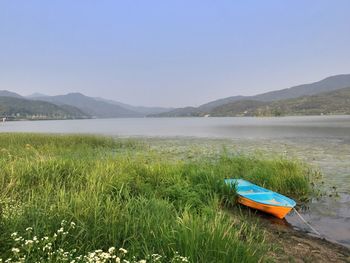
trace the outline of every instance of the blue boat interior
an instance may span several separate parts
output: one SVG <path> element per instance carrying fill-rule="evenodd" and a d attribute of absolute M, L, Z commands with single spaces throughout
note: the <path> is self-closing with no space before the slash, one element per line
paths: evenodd
<path fill-rule="evenodd" d="M 225 183 L 236 189 L 238 195 L 259 203 L 270 205 L 279 206 L 289 207 L 293 207 L 296 205 L 295 201 L 287 197 L 272 191 L 256 185 L 251 183 L 248 181 L 241 179 L 225 179 Z"/>

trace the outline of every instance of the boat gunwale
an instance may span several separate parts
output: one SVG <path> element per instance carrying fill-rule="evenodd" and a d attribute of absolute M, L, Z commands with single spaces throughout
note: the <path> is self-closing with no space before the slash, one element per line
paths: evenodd
<path fill-rule="evenodd" d="M 276 207 L 281 207 L 292 208 L 296 206 L 296 202 L 292 199 L 288 197 L 273 191 L 260 186 L 243 179 L 235 179 L 231 178 L 229 179 L 225 179 L 225 181 L 228 185 L 233 186 L 236 188 L 237 195 L 244 198 L 248 199 L 258 204 Z M 268 203 L 260 201 L 257 201 L 253 199 L 249 198 L 249 195 L 266 194 L 266 193 L 270 193 L 279 197 L 289 203 L 287 204 L 283 204 L 283 205 Z M 242 194 L 239 193 L 238 189 L 239 181 L 243 181 L 246 185 L 244 186 L 252 186 L 259 189 L 263 190 L 263 191 L 256 193 L 250 193 L 246 195 Z M 231 182 L 234 181 L 234 183 Z"/>

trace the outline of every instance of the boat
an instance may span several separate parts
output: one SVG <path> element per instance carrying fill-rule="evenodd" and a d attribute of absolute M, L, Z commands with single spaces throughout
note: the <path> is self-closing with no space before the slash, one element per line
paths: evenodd
<path fill-rule="evenodd" d="M 283 219 L 293 208 L 297 203 L 293 200 L 280 194 L 256 185 L 248 181 L 241 179 L 225 179 L 225 183 L 235 188 L 238 195 L 238 202 L 243 205 L 268 213 L 278 218 Z"/>

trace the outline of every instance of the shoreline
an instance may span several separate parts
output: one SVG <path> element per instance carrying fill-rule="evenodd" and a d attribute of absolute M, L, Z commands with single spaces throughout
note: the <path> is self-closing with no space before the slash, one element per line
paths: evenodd
<path fill-rule="evenodd" d="M 322 262 L 326 263 L 331 262 L 350 262 L 350 248 L 323 238 L 314 236 L 304 231 L 269 222 L 261 222 L 262 227 L 265 228 L 270 239 L 278 244 L 284 253 L 270 252 L 274 258 L 281 261 L 290 259 L 292 256 L 296 263 L 297 262 L 304 262 L 306 258 L 312 262 Z"/>
<path fill-rule="evenodd" d="M 233 220 L 237 220 L 237 210 L 244 214 L 248 220 L 255 224 L 265 232 L 267 241 L 276 246 L 268 254 L 275 260 L 283 262 L 289 262 L 292 258 L 292 262 L 305 262 L 305 258 L 313 262 L 319 262 L 323 263 L 334 262 L 350 262 L 350 247 L 348 247 L 335 241 L 313 234 L 302 229 L 299 229 L 292 225 L 285 219 L 279 219 L 259 211 L 241 205 L 239 205 L 230 209 L 222 208 L 233 217 Z"/>

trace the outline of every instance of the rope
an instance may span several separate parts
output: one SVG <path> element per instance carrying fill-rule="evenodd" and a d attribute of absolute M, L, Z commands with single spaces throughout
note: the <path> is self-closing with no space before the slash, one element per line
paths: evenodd
<path fill-rule="evenodd" d="M 293 209 L 303 222 L 315 233 L 319 236 L 322 237 L 322 235 L 314 228 L 307 222 L 295 208 L 293 208 Z"/>

